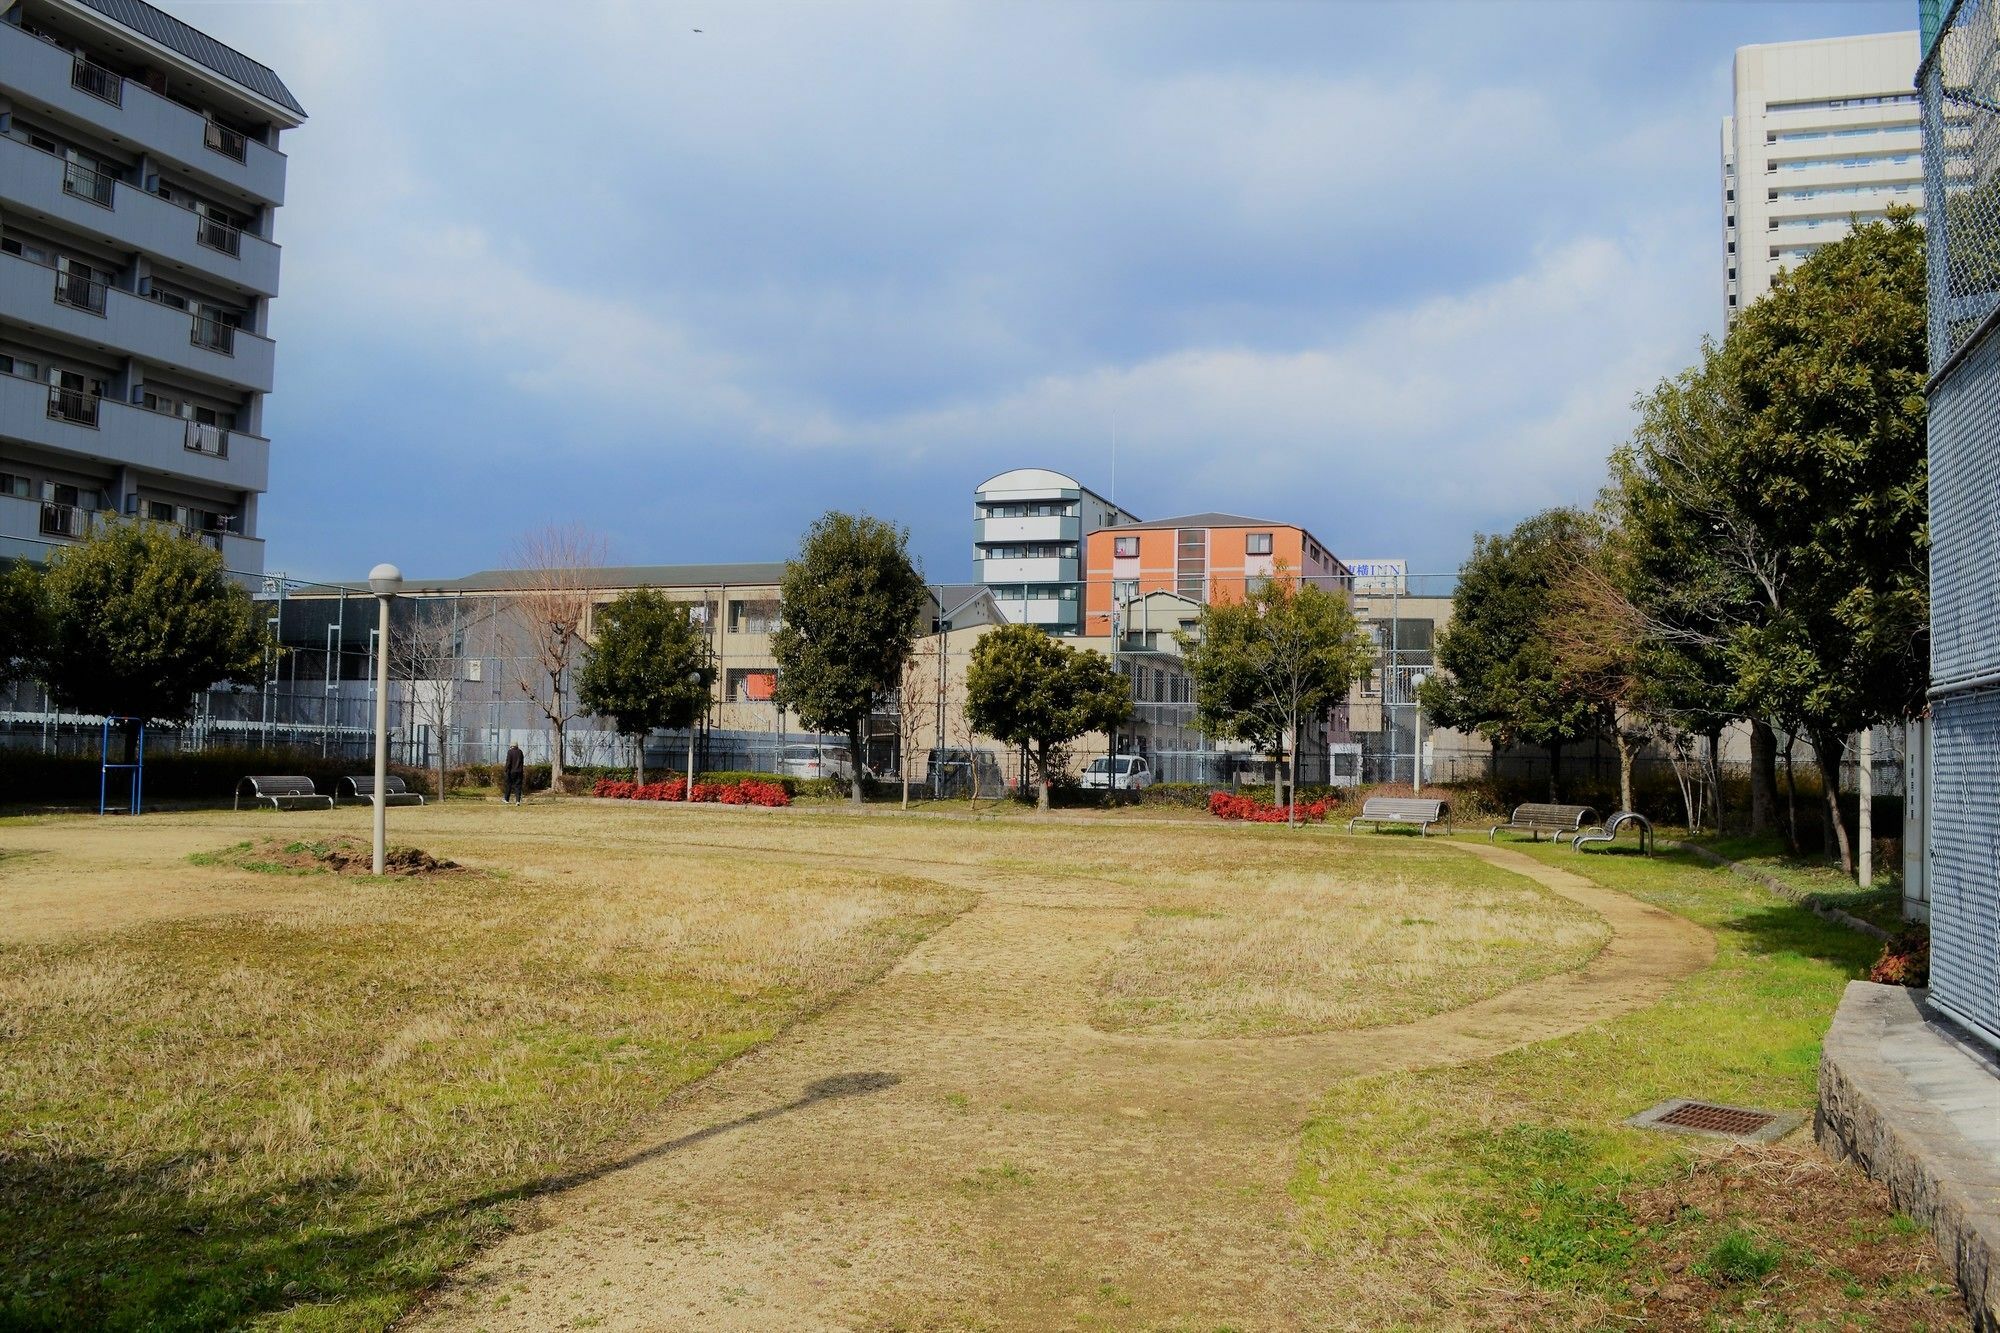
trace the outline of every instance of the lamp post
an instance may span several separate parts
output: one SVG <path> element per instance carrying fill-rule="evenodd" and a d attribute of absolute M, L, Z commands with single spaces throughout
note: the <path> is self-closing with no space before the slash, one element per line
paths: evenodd
<path fill-rule="evenodd" d="M 388 676 L 390 605 L 402 583 L 402 575 L 394 564 L 382 563 L 370 570 L 368 583 L 379 603 L 376 664 L 375 743 L 372 869 L 374 875 L 381 876 L 385 869 L 386 835 Z"/>
<path fill-rule="evenodd" d="M 1422 710 L 1420 691 L 1427 679 L 1427 672 L 1417 671 L 1410 676 L 1412 699 L 1415 710 L 1413 769 L 1413 795 L 1420 795 L 1423 776 L 1422 723 Z"/>
<path fill-rule="evenodd" d="M 688 730 L 688 772 L 685 795 L 686 803 L 693 803 L 696 778 L 696 728 L 697 714 L 691 714 Z M 687 678 L 691 686 L 699 689 L 702 685 L 702 672 L 698 669 L 690 671 Z"/>

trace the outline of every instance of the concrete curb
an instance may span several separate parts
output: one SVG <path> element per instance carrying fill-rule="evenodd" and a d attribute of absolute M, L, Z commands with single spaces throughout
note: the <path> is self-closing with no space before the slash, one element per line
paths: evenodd
<path fill-rule="evenodd" d="M 1927 1016 L 1918 991 L 1859 981 L 1849 983 L 1823 1046 L 1814 1134 L 1822 1150 L 1836 1160 L 1854 1159 L 1887 1187 L 1894 1207 L 1931 1227 L 1939 1251 L 1967 1301 L 1974 1330 L 2000 1332 L 2000 1155 L 1969 1141 L 1954 1122 L 1954 1114 L 1988 1125 L 2000 1120 L 2000 1079 L 1994 1067 L 1956 1041 L 1945 1026 Z"/>
<path fill-rule="evenodd" d="M 1701 845 L 1684 840 L 1671 843 L 1672 847 L 1690 852 L 1698 858 L 1758 884 L 1823 919 L 1886 942 L 1892 938 L 1890 932 L 1840 909 L 1812 901 L 1809 894 L 1776 877 L 1724 857 Z"/>

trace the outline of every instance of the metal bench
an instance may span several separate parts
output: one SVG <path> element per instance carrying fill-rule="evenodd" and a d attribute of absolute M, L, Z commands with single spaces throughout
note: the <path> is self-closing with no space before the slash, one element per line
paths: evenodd
<path fill-rule="evenodd" d="M 333 808 L 334 797 L 317 792 L 314 782 L 306 776 L 264 775 L 242 777 L 236 788 L 232 809 L 240 809 L 242 801 L 247 798 L 254 804 L 266 801 L 275 809 L 321 803 L 327 808 Z"/>
<path fill-rule="evenodd" d="M 1580 852 L 1588 845 L 1614 843 L 1619 832 L 1629 824 L 1638 831 L 1640 849 L 1644 855 L 1651 855 L 1654 836 L 1650 822 L 1636 811 L 1616 811 L 1603 826 L 1579 833 L 1572 841 L 1572 849 Z"/>
<path fill-rule="evenodd" d="M 1357 823 L 1376 825 L 1391 824 L 1418 826 L 1421 836 L 1426 836 L 1431 824 L 1444 824 L 1448 830 L 1448 802 L 1441 799 L 1419 798 L 1371 797 L 1365 800 L 1362 811 L 1348 822 L 1348 832 L 1352 833 Z"/>
<path fill-rule="evenodd" d="M 374 796 L 374 779 L 372 775 L 343 776 L 336 785 L 336 798 L 367 801 L 372 804 Z M 388 805 L 408 804 L 423 805 L 427 802 L 422 794 L 409 791 L 406 780 L 400 776 L 391 774 L 385 780 L 385 800 Z"/>
<path fill-rule="evenodd" d="M 1542 804 L 1528 803 L 1516 807 L 1507 822 L 1495 825 L 1489 832 L 1489 842 L 1494 841 L 1499 831 L 1528 831 L 1532 841 L 1538 841 L 1540 832 L 1549 832 L 1553 840 L 1559 836 L 1574 835 L 1596 822 L 1596 813 L 1592 808 L 1578 805 Z"/>

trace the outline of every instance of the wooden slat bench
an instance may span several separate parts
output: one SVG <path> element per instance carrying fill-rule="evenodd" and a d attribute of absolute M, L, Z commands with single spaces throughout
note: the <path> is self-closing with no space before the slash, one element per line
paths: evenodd
<path fill-rule="evenodd" d="M 1372 797 L 1365 800 L 1362 811 L 1348 822 L 1348 832 L 1353 832 L 1356 824 L 1384 825 L 1416 825 L 1421 836 L 1427 836 L 1428 828 L 1434 824 L 1444 824 L 1448 830 L 1448 802 L 1442 799 L 1420 798 Z"/>
<path fill-rule="evenodd" d="M 325 808 L 333 808 L 334 797 L 317 792 L 314 782 L 309 777 L 293 775 L 261 775 L 243 777 L 237 785 L 232 807 L 239 810 L 243 799 L 250 799 L 254 805 L 266 801 L 275 809 L 324 803 Z"/>
<path fill-rule="evenodd" d="M 1639 846 L 1642 854 L 1651 855 L 1654 836 L 1650 821 L 1636 811 L 1615 811 L 1602 827 L 1586 830 L 1578 834 L 1572 841 L 1572 849 L 1581 852 L 1586 845 L 1613 844 L 1621 830 L 1628 825 L 1634 828 L 1639 836 Z"/>
<path fill-rule="evenodd" d="M 1579 805 L 1531 804 L 1516 806 L 1507 822 L 1493 826 L 1489 833 L 1489 842 L 1494 841 L 1499 831 L 1528 831 L 1533 841 L 1538 841 L 1540 832 L 1549 832 L 1552 838 L 1577 834 L 1587 826 L 1596 822 L 1596 813 L 1592 808 Z"/>
<path fill-rule="evenodd" d="M 372 804 L 374 793 L 374 779 L 371 774 L 341 777 L 336 787 L 336 798 L 366 801 Z M 398 775 L 390 774 L 384 783 L 386 803 L 390 805 L 407 804 L 423 805 L 427 802 L 422 794 L 409 791 L 406 780 Z"/>

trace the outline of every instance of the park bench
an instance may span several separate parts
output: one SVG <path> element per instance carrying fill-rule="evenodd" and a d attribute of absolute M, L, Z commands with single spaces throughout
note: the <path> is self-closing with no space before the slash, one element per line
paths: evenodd
<path fill-rule="evenodd" d="M 317 792 L 313 780 L 304 776 L 264 775 L 243 777 L 237 786 L 232 808 L 239 809 L 243 799 L 249 798 L 253 803 L 268 802 L 276 809 L 323 802 L 328 809 L 334 805 L 334 797 Z"/>
<path fill-rule="evenodd" d="M 1621 830 L 1628 825 L 1638 831 L 1640 851 L 1649 856 L 1655 840 L 1651 824 L 1645 817 L 1633 811 L 1616 811 L 1603 826 L 1581 832 L 1572 841 L 1573 850 L 1582 851 L 1586 845 L 1612 844 Z"/>
<path fill-rule="evenodd" d="M 1540 804 L 1530 803 L 1516 806 L 1507 822 L 1495 825 L 1489 832 L 1489 842 L 1493 842 L 1499 831 L 1529 831 L 1532 841 L 1538 841 L 1540 832 L 1550 832 L 1552 840 L 1561 835 L 1575 835 L 1596 821 L 1596 812 L 1589 807 L 1578 805 Z"/>
<path fill-rule="evenodd" d="M 1448 817 L 1448 803 L 1442 799 L 1416 798 L 1373 797 L 1365 800 L 1361 813 L 1349 820 L 1348 831 L 1353 833 L 1356 823 L 1376 825 L 1388 824 L 1417 825 L 1421 836 L 1427 836 L 1428 826 L 1445 823 Z"/>
<path fill-rule="evenodd" d="M 356 775 L 339 778 L 336 788 L 336 797 L 373 802 L 374 792 L 374 779 L 372 775 Z M 409 791 L 405 778 L 391 774 L 385 780 L 385 798 L 388 805 L 409 804 L 426 805 L 425 796 Z"/>

